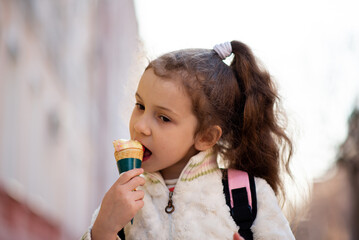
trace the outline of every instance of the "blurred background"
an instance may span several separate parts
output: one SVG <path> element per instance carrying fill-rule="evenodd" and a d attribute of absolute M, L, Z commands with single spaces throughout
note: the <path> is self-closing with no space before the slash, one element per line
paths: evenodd
<path fill-rule="evenodd" d="M 165 52 L 183 48 L 212 48 L 215 44 L 236 39 L 248 44 L 272 75 L 278 86 L 283 105 L 288 115 L 288 130 L 294 140 L 295 150 L 292 165 L 297 185 L 311 193 L 310 199 L 296 194 L 292 198 L 306 214 L 297 218 L 301 220 L 295 227 L 297 239 L 359 239 L 359 142 L 359 29 L 358 0 L 277 1 L 199 0 L 195 1 L 135 0 L 65 0 L 59 1 L 31 0 L 0 0 L 0 239 L 79 239 L 90 223 L 92 213 L 99 205 L 104 194 L 118 176 L 112 149 L 112 139 L 128 138 L 128 121 L 134 102 L 134 90 L 147 62 Z"/>

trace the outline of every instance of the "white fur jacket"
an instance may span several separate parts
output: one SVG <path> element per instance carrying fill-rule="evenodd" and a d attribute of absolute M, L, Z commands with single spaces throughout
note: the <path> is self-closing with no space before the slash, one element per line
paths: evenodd
<path fill-rule="evenodd" d="M 191 158 L 187 165 L 183 170 L 175 187 L 172 200 L 175 210 L 172 214 L 165 213 L 165 207 L 167 206 L 169 198 L 169 191 L 165 184 L 163 179 L 159 173 L 148 173 L 144 174 L 147 183 L 140 189 L 145 190 L 144 207 L 136 214 L 132 226 L 130 222 L 125 227 L 126 240 L 138 239 L 143 240 L 147 239 L 152 240 L 164 240 L 173 239 L 177 240 L 224 239 L 232 240 L 234 232 L 238 232 L 238 227 L 235 223 L 230 214 L 223 191 L 222 178 L 222 173 L 218 166 L 216 156 L 210 151 L 202 152 Z M 287 220 L 282 213 L 273 190 L 265 180 L 259 178 L 255 178 L 257 198 L 257 216 L 251 228 L 255 240 L 280 240 L 295 239 L 293 235 Z M 99 209 L 97 209 L 94 214 L 90 228 L 84 235 L 82 239 L 91 239 L 91 228 L 97 216 Z"/>

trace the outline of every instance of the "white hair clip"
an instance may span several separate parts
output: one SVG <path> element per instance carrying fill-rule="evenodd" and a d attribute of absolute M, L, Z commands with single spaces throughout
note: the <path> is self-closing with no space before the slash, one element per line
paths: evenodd
<path fill-rule="evenodd" d="M 215 48 L 213 48 L 216 53 L 220 56 L 222 60 L 226 59 L 227 57 L 231 55 L 232 51 L 232 47 L 230 42 L 223 42 L 225 43 L 217 44 L 213 47 Z"/>

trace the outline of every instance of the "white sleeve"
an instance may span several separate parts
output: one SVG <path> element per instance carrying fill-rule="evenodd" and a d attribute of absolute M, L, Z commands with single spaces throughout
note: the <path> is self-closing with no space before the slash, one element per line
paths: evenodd
<path fill-rule="evenodd" d="M 94 212 L 92 216 L 92 218 L 91 223 L 88 230 L 91 232 L 93 226 L 96 220 L 100 210 L 101 206 L 101 204 Z"/>
<path fill-rule="evenodd" d="M 254 240 L 288 240 L 295 239 L 290 227 L 289 223 L 282 212 L 277 199 L 273 190 L 267 182 L 263 179 L 259 178 L 255 178 L 256 189 L 257 199 L 257 215 L 255 220 L 251 228 Z"/>

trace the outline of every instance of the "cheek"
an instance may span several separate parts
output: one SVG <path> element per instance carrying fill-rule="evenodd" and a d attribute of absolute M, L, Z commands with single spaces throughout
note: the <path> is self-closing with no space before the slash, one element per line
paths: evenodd
<path fill-rule="evenodd" d="M 172 141 L 175 143 L 172 147 L 171 151 L 184 151 L 194 144 L 194 131 L 191 130 L 193 129 L 181 129 L 180 131 L 176 131 L 176 133 L 171 135 L 173 136 L 173 137 Z M 168 139 L 165 140 L 168 141 Z"/>
<path fill-rule="evenodd" d="M 129 131 L 132 139 L 133 136 L 134 126 L 134 118 L 135 120 L 134 114 L 134 110 L 131 115 L 131 117 L 129 123 Z"/>

